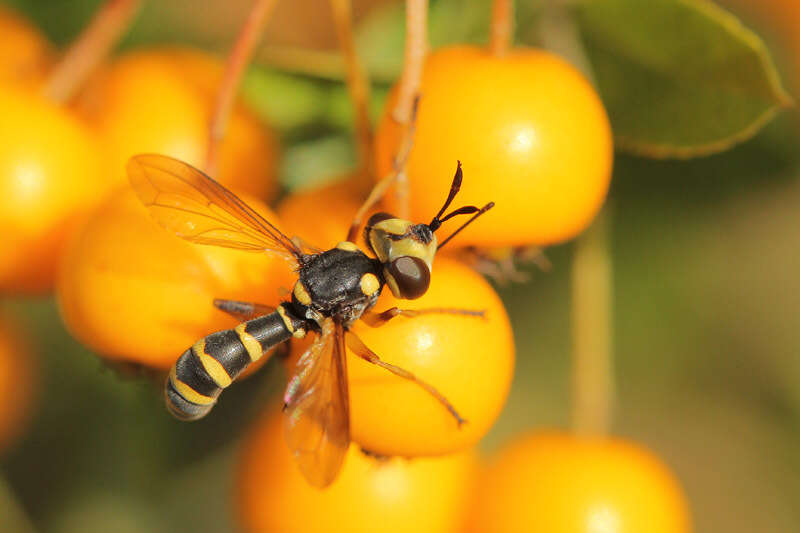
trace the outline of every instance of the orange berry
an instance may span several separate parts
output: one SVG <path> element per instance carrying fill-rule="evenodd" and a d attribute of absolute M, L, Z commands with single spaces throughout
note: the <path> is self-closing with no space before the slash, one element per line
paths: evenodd
<path fill-rule="evenodd" d="M 353 217 L 366 196 L 361 197 L 359 188 L 350 178 L 328 185 L 295 192 L 283 199 L 276 209 L 278 215 L 290 234 L 298 236 L 309 244 L 325 250 L 335 247 L 338 243 L 345 240 Z M 358 244 L 363 244 L 359 233 Z"/>
<path fill-rule="evenodd" d="M 500 246 L 555 243 L 569 239 L 586 227 L 603 204 L 610 181 L 613 152 L 610 125 L 601 101 L 589 82 L 574 68 L 552 53 L 534 49 L 516 49 L 499 58 L 479 47 L 459 46 L 436 50 L 427 59 L 424 70 L 416 132 L 408 166 L 412 220 L 429 220 L 439 209 L 451 183 L 458 159 L 463 163 L 464 183 L 456 205 L 471 204 L 481 206 L 492 200 L 497 206 L 454 240 L 454 245 Z M 390 116 L 396 100 L 396 89 L 390 97 L 376 135 L 377 176 L 383 176 L 389 172 L 402 130 Z M 395 194 L 386 197 L 391 208 L 395 209 Z"/>
<path fill-rule="evenodd" d="M 415 301 L 397 300 L 386 287 L 373 310 L 380 312 L 396 306 L 403 309 L 456 308 L 485 311 L 485 318 L 436 314 L 407 318 L 398 316 L 379 328 L 371 328 L 359 321 L 351 328 L 373 351 L 385 361 L 410 371 L 445 395 L 467 422 L 459 428 L 454 418 L 439 402 L 417 385 L 365 361 L 349 352 L 348 363 L 352 439 L 365 449 L 381 455 L 411 457 L 445 454 L 464 449 L 474 444 L 486 434 L 498 416 L 507 397 L 513 372 L 514 356 L 513 338 L 507 314 L 498 296 L 483 278 L 465 265 L 446 257 L 436 257 L 430 287 L 425 295 Z M 310 340 L 292 344 L 292 355 L 287 362 L 290 373 L 299 356 L 310 344 Z"/>
<path fill-rule="evenodd" d="M 78 110 L 97 130 L 103 138 L 111 177 L 121 183 L 126 182 L 125 165 L 131 156 L 141 153 L 158 153 L 172 156 L 203 169 L 207 150 L 208 128 L 217 88 L 223 73 L 222 62 L 201 52 L 178 48 L 163 48 L 138 51 L 124 55 L 88 84 L 78 103 Z M 215 179 L 235 190 L 246 192 L 263 200 L 270 200 L 277 191 L 276 164 L 278 146 L 276 139 L 245 106 L 240 104 L 233 109 L 219 153 L 219 169 Z"/>
<path fill-rule="evenodd" d="M 0 317 L 0 452 L 8 448 L 21 432 L 30 412 L 35 391 L 35 372 L 36 366 L 33 353 L 20 325 L 5 317 Z"/>
<path fill-rule="evenodd" d="M 474 453 L 468 452 L 445 457 L 408 460 L 397 458 L 382 462 L 366 456 L 352 445 L 338 479 L 324 491 L 311 487 L 303 477 L 289 452 L 284 439 L 280 413 L 273 413 L 259 421 L 246 439 L 240 456 L 237 480 L 237 515 L 244 530 L 250 532 L 355 533 L 380 531 L 386 533 L 454 533 L 459 531 L 475 470 L 476 460 Z"/>
<path fill-rule="evenodd" d="M 0 225 L 3 229 L 3 236 L 0 240 L 0 291 L 16 293 L 39 293 L 49 290 L 52 286 L 64 238 L 80 214 L 86 211 L 106 194 L 108 187 L 101 173 L 100 151 L 92 134 L 66 110 L 59 108 L 32 94 L 7 87 L 0 87 L 0 139 L 4 139 L 0 146 Z"/>
<path fill-rule="evenodd" d="M 44 35 L 26 19 L 4 7 L 0 6 L 0 70 L 0 83 L 23 84 L 40 81 L 51 67 L 53 54 L 52 46 Z"/>
<path fill-rule="evenodd" d="M 103 356 L 158 368 L 169 368 L 182 352 L 199 339 L 215 331 L 233 327 L 237 321 L 213 306 L 214 297 L 271 304 L 278 303 L 280 287 L 291 288 L 294 277 L 281 257 L 210 246 L 195 245 L 182 240 L 158 226 L 130 190 L 122 189 L 94 212 L 72 241 L 67 251 L 58 280 L 57 293 L 63 319 L 74 336 Z M 258 201 L 244 196 L 246 202 L 276 224 L 278 218 Z"/>
<path fill-rule="evenodd" d="M 685 533 L 691 530 L 687 501 L 678 483 L 670 471 L 650 452 L 636 445 L 617 439 L 599 438 L 583 438 L 564 434 L 546 433 L 520 437 L 497 456 L 481 478 L 469 516 L 470 531 L 503 533 L 524 531 L 555 533 Z"/>

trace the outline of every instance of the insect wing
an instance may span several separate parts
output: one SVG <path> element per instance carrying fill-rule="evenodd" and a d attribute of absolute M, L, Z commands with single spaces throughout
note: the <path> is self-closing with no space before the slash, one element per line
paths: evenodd
<path fill-rule="evenodd" d="M 323 334 L 298 362 L 297 371 L 287 387 L 284 423 L 287 443 L 302 472 L 311 485 L 321 488 L 328 486 L 336 477 L 341 467 L 350 442 L 349 419 L 349 403 L 347 386 L 346 357 L 343 327 L 329 319 L 323 326 Z"/>
<path fill-rule="evenodd" d="M 280 254 L 294 263 L 303 254 L 292 241 L 230 191 L 194 167 L 170 157 L 154 154 L 143 154 L 132 157 L 127 164 L 127 171 L 131 183 L 141 200 L 160 225 L 179 236 L 194 243 L 220 246 L 251 251 L 268 251 Z"/>

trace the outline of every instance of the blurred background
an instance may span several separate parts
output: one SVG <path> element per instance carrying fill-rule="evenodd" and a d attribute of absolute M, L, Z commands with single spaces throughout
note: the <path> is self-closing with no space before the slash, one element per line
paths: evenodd
<path fill-rule="evenodd" d="M 722 154 L 686 161 L 659 161 L 618 154 L 607 207 L 613 260 L 613 334 L 617 393 L 613 432 L 649 447 L 674 471 L 688 494 L 696 532 L 800 532 L 800 254 L 800 129 L 796 110 L 783 111 L 754 138 Z M 3 299 L 0 306 L 26 324 L 39 357 L 38 395 L 25 432 L 0 459 L 6 485 L 0 488 L 0 500 L 24 510 L 38 531 L 230 531 L 233 458 L 241 432 L 266 403 L 275 403 L 285 377 L 274 361 L 217 408 L 217 415 L 191 425 L 175 422 L 164 409 L 159 388 L 146 379 L 110 369 L 66 333 L 52 299 Z M 355 162 L 349 101 L 337 67 L 336 36 L 326 0 L 279 2 L 244 90 L 247 99 L 280 134 L 282 149 L 280 180 L 287 190 L 332 179 Z M 517 347 L 516 373 L 507 406 L 480 448 L 489 453 L 523 430 L 567 426 L 569 413 L 570 267 L 572 244 L 547 249 L 552 269 L 545 274 L 531 265 L 529 283 L 497 287 L 511 316 Z M 225 54 L 251 3 L 245 0 L 173 0 L 146 4 L 121 49 L 156 43 L 184 43 Z M 388 88 L 400 70 L 403 40 L 402 3 L 386 0 L 356 0 L 358 39 L 375 85 L 373 108 L 377 116 Z M 794 89 L 800 67 L 800 6 L 791 1 L 726 0 L 726 5 L 766 40 L 788 87 Z M 489 2 L 432 1 L 430 20 L 432 46 L 453 42 L 486 42 Z M 59 46 L 74 38 L 99 3 L 95 0 L 45 1 L 7 0 L 3 3 L 29 17 Z M 518 2 L 518 42 L 534 44 L 526 25 L 536 12 L 536 3 Z M 315 61 L 294 62 L 286 51 L 297 47 L 319 51 Z"/>

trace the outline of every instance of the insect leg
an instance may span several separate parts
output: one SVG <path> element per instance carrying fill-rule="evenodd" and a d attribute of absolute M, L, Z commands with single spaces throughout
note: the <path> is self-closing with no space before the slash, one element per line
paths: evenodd
<path fill-rule="evenodd" d="M 360 338 L 349 330 L 345 335 L 347 345 L 356 355 L 369 362 L 387 370 L 398 376 L 413 382 L 430 394 L 440 403 L 444 406 L 455 419 L 460 426 L 466 422 L 460 415 L 448 399 L 433 386 L 418 378 L 412 373 L 404 369 L 381 360 L 379 356 L 366 346 Z"/>
<path fill-rule="evenodd" d="M 241 321 L 246 321 L 256 317 L 266 315 L 275 311 L 276 307 L 269 306 L 257 303 L 232 300 L 222 299 L 215 299 L 213 303 L 215 307 Z"/>
<path fill-rule="evenodd" d="M 393 307 L 385 311 L 379 312 L 368 311 L 362 314 L 361 318 L 369 327 L 380 327 L 393 318 L 401 315 L 410 318 L 428 314 L 447 314 L 465 316 L 469 316 L 481 318 L 485 318 L 485 310 L 475 310 L 452 308 L 431 308 L 414 310 L 408 309 L 402 309 Z"/>

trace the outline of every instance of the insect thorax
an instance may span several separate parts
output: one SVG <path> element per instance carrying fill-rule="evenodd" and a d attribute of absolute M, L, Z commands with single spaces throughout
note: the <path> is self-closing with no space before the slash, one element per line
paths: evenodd
<path fill-rule="evenodd" d="M 312 255 L 300 266 L 299 279 L 293 291 L 293 304 L 305 307 L 307 318 L 314 319 L 316 315 L 339 318 L 344 325 L 348 326 L 357 319 L 376 302 L 384 283 L 381 272 L 383 267 L 380 262 L 367 256 L 351 243 L 341 243 L 337 247 L 319 254 Z"/>

